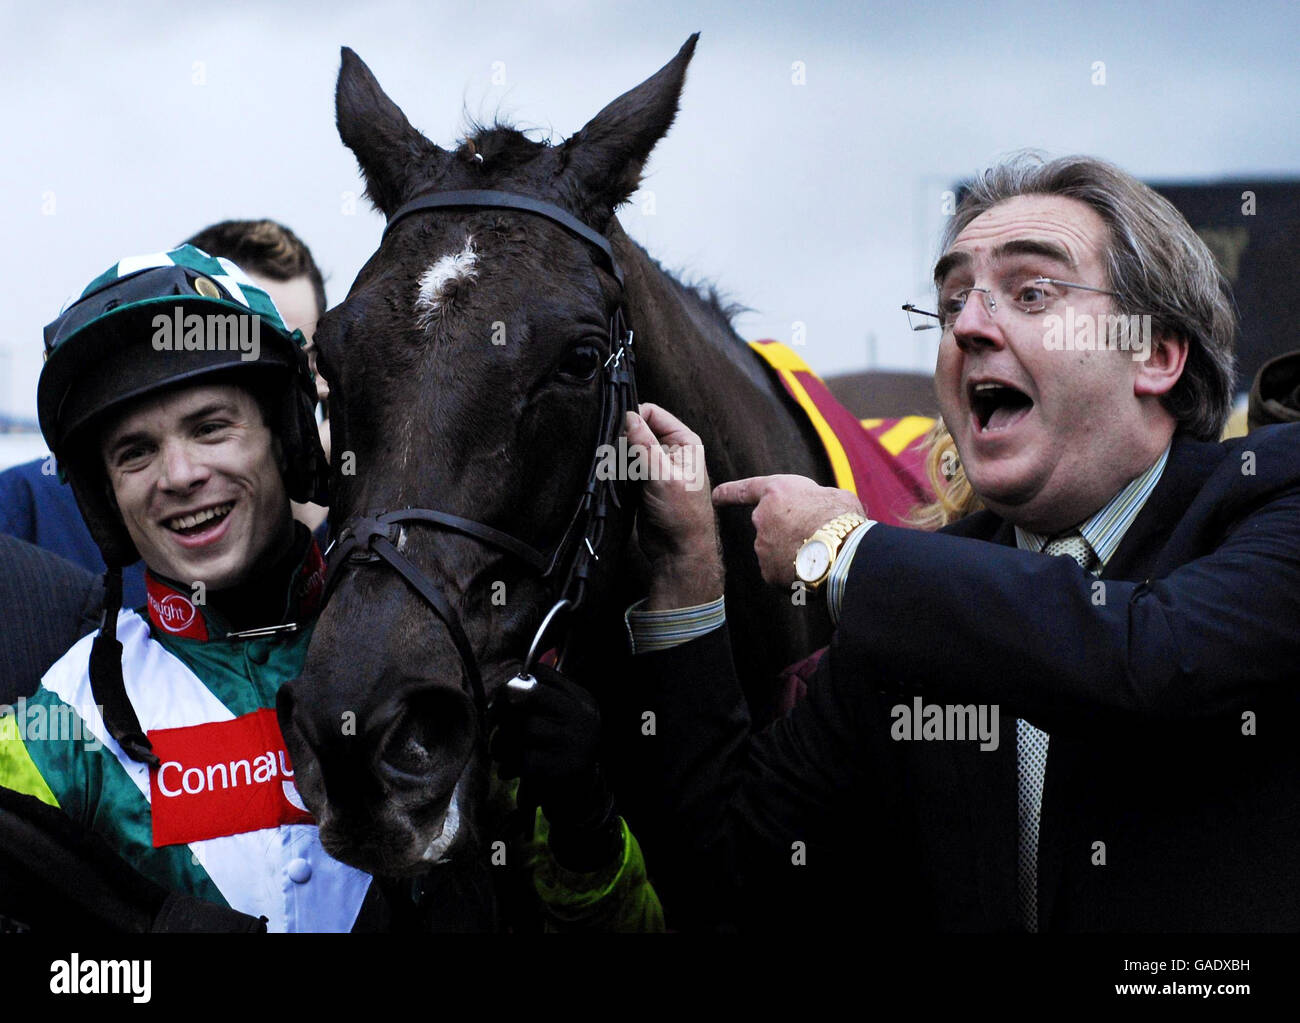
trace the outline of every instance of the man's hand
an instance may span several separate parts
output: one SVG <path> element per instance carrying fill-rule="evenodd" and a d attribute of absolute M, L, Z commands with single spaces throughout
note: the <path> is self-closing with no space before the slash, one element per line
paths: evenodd
<path fill-rule="evenodd" d="M 746 479 L 720 484 L 713 492 L 713 501 L 716 506 L 755 505 L 752 520 L 756 532 L 755 549 L 765 582 L 788 589 L 797 579 L 794 567 L 795 556 L 803 542 L 817 529 L 839 515 L 851 512 L 866 514 L 858 498 L 850 491 L 820 486 L 811 479 L 795 475 L 773 475 Z"/>
<path fill-rule="evenodd" d="M 661 407 L 647 403 L 640 405 L 640 415 L 628 412 L 624 429 L 631 457 L 638 448 L 645 450 L 650 478 L 644 482 L 638 528 L 639 544 L 652 566 L 651 585 L 646 610 L 665 610 L 707 603 L 723 595 L 723 572 L 702 442 L 688 427 Z"/>

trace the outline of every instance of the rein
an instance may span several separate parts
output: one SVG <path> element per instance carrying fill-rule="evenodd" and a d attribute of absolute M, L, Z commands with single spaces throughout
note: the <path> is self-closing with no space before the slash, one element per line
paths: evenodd
<path fill-rule="evenodd" d="M 620 302 L 609 319 L 610 353 L 601 370 L 604 378 L 600 423 L 587 481 L 562 536 L 549 552 L 540 551 L 514 536 L 480 522 L 437 510 L 414 508 L 370 512 L 347 519 L 327 553 L 327 567 L 322 606 L 337 585 L 345 567 L 384 563 L 397 572 L 446 625 L 464 667 L 468 687 L 479 714 L 480 727 L 485 727 L 486 700 L 477 661 L 456 610 L 426 574 L 400 551 L 405 523 L 430 525 L 468 536 L 521 560 L 544 579 L 561 579 L 555 602 L 534 635 L 522 672 L 527 674 L 541 648 L 542 638 L 560 610 L 577 611 L 586 600 L 588 579 L 605 541 L 606 523 L 611 507 L 621 508 L 616 481 L 598 476 L 601 447 L 616 444 L 626 411 L 637 407 L 632 330 L 627 328 Z M 529 197 L 493 190 L 470 190 L 424 195 L 404 204 L 389 217 L 384 237 L 406 216 L 442 208 L 509 209 L 546 218 L 598 250 L 621 288 L 624 278 L 607 239 L 558 206 Z"/>

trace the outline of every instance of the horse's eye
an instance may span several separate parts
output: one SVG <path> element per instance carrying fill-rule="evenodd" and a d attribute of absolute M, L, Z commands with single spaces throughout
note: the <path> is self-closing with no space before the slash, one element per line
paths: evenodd
<path fill-rule="evenodd" d="M 590 381 L 597 373 L 601 364 L 600 352 L 592 345 L 581 345 L 570 350 L 558 367 L 558 375 L 568 381 L 584 383 Z"/>

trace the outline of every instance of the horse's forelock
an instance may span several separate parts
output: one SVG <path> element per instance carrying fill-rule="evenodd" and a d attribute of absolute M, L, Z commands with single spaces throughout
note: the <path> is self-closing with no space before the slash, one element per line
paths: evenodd
<path fill-rule="evenodd" d="M 545 152 L 553 149 L 549 138 L 532 138 L 529 133 L 540 133 L 540 128 L 521 128 L 500 119 L 484 124 L 468 115 L 455 153 L 461 161 L 479 163 L 479 170 L 499 174 L 532 162 Z"/>

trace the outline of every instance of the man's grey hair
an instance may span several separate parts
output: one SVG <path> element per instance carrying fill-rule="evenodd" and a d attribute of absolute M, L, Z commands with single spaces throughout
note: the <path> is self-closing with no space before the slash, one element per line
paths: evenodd
<path fill-rule="evenodd" d="M 1066 196 L 1087 204 L 1107 223 L 1111 235 L 1105 258 L 1109 289 L 1118 293 L 1117 307 L 1152 317 L 1152 335 L 1163 332 L 1188 339 L 1187 361 L 1179 381 L 1161 400 L 1182 431 L 1200 440 L 1218 440 L 1231 410 L 1235 382 L 1234 359 L 1236 316 L 1228 285 L 1210 250 L 1171 203 L 1144 184 L 1110 163 L 1084 156 L 1067 156 L 1047 162 L 1035 153 L 1021 153 L 985 171 L 966 184 L 966 192 L 945 231 L 942 251 L 948 251 L 959 233 L 977 217 L 999 203 L 1020 195 Z"/>

